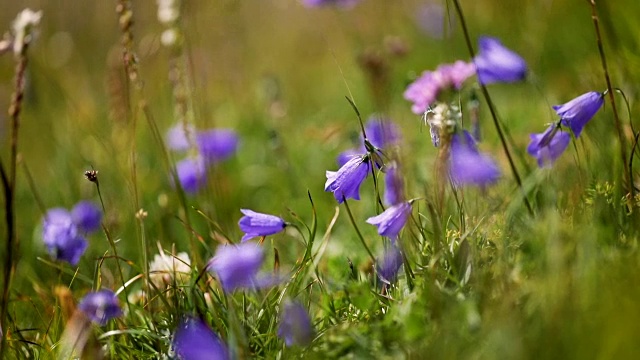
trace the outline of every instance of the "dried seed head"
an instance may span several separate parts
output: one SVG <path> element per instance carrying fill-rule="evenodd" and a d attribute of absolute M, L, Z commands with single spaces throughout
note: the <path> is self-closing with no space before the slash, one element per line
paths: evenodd
<path fill-rule="evenodd" d="M 98 182 L 98 175 L 97 177 L 98 171 L 96 170 L 86 170 L 84 174 L 85 178 L 90 181 L 96 183 Z"/>

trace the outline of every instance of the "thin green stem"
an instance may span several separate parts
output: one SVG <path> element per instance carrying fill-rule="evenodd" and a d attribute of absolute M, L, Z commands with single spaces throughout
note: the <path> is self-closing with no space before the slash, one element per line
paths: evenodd
<path fill-rule="evenodd" d="M 501 144 L 509 163 L 511 171 L 522 194 L 525 204 L 530 215 L 534 214 L 533 210 L 523 186 L 521 178 L 514 162 L 508 146 L 506 140 L 504 133 L 500 125 L 495 108 L 485 84 L 480 83 L 481 90 L 489 108 L 493 121 L 495 127 L 499 137 Z M 462 10 L 458 0 L 453 0 L 463 32 L 466 44 L 468 48 L 471 58 L 475 58 L 475 53 L 471 42 L 469 33 Z"/>
<path fill-rule="evenodd" d="M 358 227 L 355 221 L 347 201 L 346 197 L 343 196 L 343 202 L 347 211 L 350 220 L 361 242 L 371 259 L 373 264 L 377 263 L 373 254 L 367 245 L 365 240 Z"/>

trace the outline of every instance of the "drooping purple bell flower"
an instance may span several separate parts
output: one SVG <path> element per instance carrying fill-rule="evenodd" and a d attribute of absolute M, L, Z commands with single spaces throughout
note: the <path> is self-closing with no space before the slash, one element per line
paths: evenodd
<path fill-rule="evenodd" d="M 394 205 L 399 203 L 404 200 L 404 183 L 396 162 L 393 161 L 386 165 L 385 180 L 385 191 L 383 196 L 383 200 L 386 205 Z"/>
<path fill-rule="evenodd" d="M 408 202 L 402 202 L 388 208 L 383 212 L 377 216 L 371 217 L 366 220 L 367 223 L 374 225 L 378 227 L 378 233 L 383 236 L 389 237 L 393 240 L 397 239 L 398 234 L 406 223 L 411 213 L 411 204 Z"/>
<path fill-rule="evenodd" d="M 226 159 L 235 154 L 237 149 L 239 140 L 236 132 L 230 129 L 210 129 L 198 132 L 196 137 L 198 148 L 200 155 L 204 158 L 207 163 L 215 163 Z"/>
<path fill-rule="evenodd" d="M 330 191 L 334 193 L 334 196 L 338 203 L 342 203 L 345 198 L 352 198 L 356 200 L 360 200 L 359 190 L 360 186 L 370 171 L 370 162 L 368 154 L 351 157 L 337 172 L 330 171 L 326 171 L 327 180 L 325 184 L 325 191 Z"/>
<path fill-rule="evenodd" d="M 175 332 L 173 340 L 173 347 L 180 360 L 226 360 L 231 358 L 225 345 L 209 326 L 200 319 L 191 317 L 188 317 L 180 322 Z"/>
<path fill-rule="evenodd" d="M 229 292 L 243 288 L 258 288 L 271 285 L 273 284 L 273 277 L 264 276 L 260 276 L 259 272 L 264 260 L 264 255 L 263 250 L 259 245 L 252 243 L 244 243 L 237 245 L 230 245 L 220 246 L 217 251 L 215 256 L 209 261 L 209 270 L 215 274 L 220 281 L 224 291 Z"/>
<path fill-rule="evenodd" d="M 87 201 L 80 201 L 71 209 L 71 218 L 81 232 L 86 233 L 94 232 L 101 228 L 102 211 L 93 202 Z"/>
<path fill-rule="evenodd" d="M 89 293 L 79 303 L 78 308 L 85 313 L 90 320 L 95 323 L 102 326 L 112 319 L 122 315 L 122 311 L 119 304 L 118 299 L 114 292 L 108 289 L 104 289 L 99 291 Z"/>
<path fill-rule="evenodd" d="M 292 345 L 304 346 L 308 345 L 313 340 L 314 332 L 311 321 L 306 309 L 300 303 L 292 301 L 288 301 L 283 304 L 280 320 L 280 322 L 277 333 L 279 337 L 285 340 L 286 346 L 294 346 Z"/>
<path fill-rule="evenodd" d="M 479 41 L 479 52 L 473 61 L 476 67 L 479 83 L 486 85 L 498 82 L 510 83 L 522 80 L 527 76 L 527 64 L 519 55 L 505 47 L 502 44 L 498 39 L 490 37 L 480 37 Z"/>
<path fill-rule="evenodd" d="M 206 168 L 203 159 L 199 156 L 197 157 L 190 157 L 182 160 L 176 164 L 176 169 L 179 181 L 182 187 L 186 193 L 193 194 L 199 191 L 202 186 L 206 184 Z"/>
<path fill-rule="evenodd" d="M 604 102 L 604 95 L 598 92 L 592 91 L 579 96 L 564 104 L 552 106 L 553 108 L 560 117 L 563 126 L 571 128 L 576 138 L 580 135 L 584 127 L 594 116 L 602 106 Z"/>
<path fill-rule="evenodd" d="M 461 186 L 467 185 L 486 186 L 496 182 L 500 177 L 501 173 L 499 168 L 492 158 L 487 155 L 480 153 L 477 149 L 475 142 L 470 134 L 465 130 L 462 134 L 457 133 L 452 136 L 450 148 L 449 173 L 454 183 Z"/>
<path fill-rule="evenodd" d="M 245 234 L 242 238 L 242 243 L 254 237 L 272 235 L 282 231 L 286 225 L 283 219 L 273 215 L 259 213 L 246 209 L 241 209 L 241 211 L 244 215 L 238 223 L 240 228 Z"/>
<path fill-rule="evenodd" d="M 569 144 L 572 136 L 567 132 L 563 132 L 556 124 L 552 124 L 545 132 L 538 134 L 531 134 L 530 137 L 531 141 L 528 146 L 527 151 L 529 154 L 536 158 L 539 167 L 551 166 L 561 154 L 565 151 Z"/>
<path fill-rule="evenodd" d="M 408 86 L 403 95 L 405 99 L 413 102 L 412 108 L 412 112 L 422 115 L 437 99 L 441 92 L 449 89 L 460 90 L 465 80 L 472 76 L 476 73 L 476 68 L 474 64 L 459 60 L 452 64 L 443 64 L 433 71 L 424 71 L 421 76 Z"/>
<path fill-rule="evenodd" d="M 48 211 L 43 218 L 42 233 L 43 241 L 51 257 L 57 260 L 62 260 L 67 262 L 74 266 L 78 263 L 81 257 L 84 253 L 88 245 L 87 240 L 79 234 L 77 226 L 73 221 L 71 214 L 66 210 L 62 208 L 53 208 Z"/>
<path fill-rule="evenodd" d="M 402 254 L 396 245 L 392 244 L 385 252 L 382 260 L 379 260 L 376 268 L 378 277 L 381 281 L 387 284 L 390 284 L 394 282 L 397 276 L 397 274 L 403 263 Z"/>

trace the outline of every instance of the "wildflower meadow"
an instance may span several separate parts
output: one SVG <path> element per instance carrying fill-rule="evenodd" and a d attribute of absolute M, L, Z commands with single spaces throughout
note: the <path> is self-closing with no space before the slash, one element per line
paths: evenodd
<path fill-rule="evenodd" d="M 0 181 L 2 193 L 0 228 L 0 359 L 541 359 L 637 359 L 640 355 L 640 186 L 638 102 L 640 94 L 640 2 L 584 0 L 528 1 L 392 0 L 46 1 L 4 1 L 0 21 L 0 109 Z"/>

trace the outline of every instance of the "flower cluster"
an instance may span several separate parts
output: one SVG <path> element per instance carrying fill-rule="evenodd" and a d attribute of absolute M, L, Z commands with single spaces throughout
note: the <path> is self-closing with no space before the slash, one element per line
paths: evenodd
<path fill-rule="evenodd" d="M 92 203 L 87 201 L 81 201 L 74 206 L 70 212 L 63 208 L 53 208 L 47 211 L 42 221 L 42 236 L 44 243 L 50 254 L 54 259 L 65 261 L 75 266 L 79 261 L 87 247 L 88 243 L 84 236 L 94 232 L 100 228 L 102 214 L 98 207 Z"/>
<path fill-rule="evenodd" d="M 239 140 L 237 134 L 232 129 L 210 129 L 201 131 L 197 131 L 194 127 L 190 126 L 185 127 L 179 124 L 170 129 L 167 134 L 167 144 L 169 148 L 175 151 L 186 151 L 194 148 L 198 151 L 196 155 L 192 155 L 182 160 L 176 164 L 176 169 L 179 181 L 184 190 L 188 193 L 196 193 L 206 182 L 207 167 L 231 157 L 237 150 Z"/>

